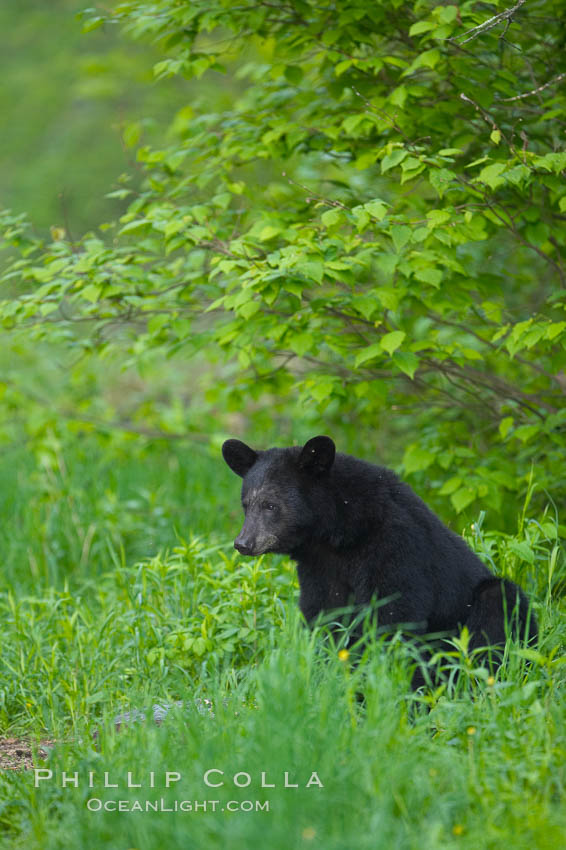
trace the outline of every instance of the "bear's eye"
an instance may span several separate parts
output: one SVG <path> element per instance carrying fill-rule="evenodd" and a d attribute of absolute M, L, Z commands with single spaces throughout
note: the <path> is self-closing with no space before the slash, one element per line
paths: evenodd
<path fill-rule="evenodd" d="M 263 505 L 263 507 L 265 510 L 272 511 L 275 509 L 275 505 L 273 503 L 269 502 L 264 502 Z"/>

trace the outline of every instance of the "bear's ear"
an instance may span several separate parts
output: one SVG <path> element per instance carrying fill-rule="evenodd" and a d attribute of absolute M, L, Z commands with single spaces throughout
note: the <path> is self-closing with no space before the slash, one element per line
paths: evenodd
<path fill-rule="evenodd" d="M 255 451 L 241 441 L 236 439 L 230 439 L 225 441 L 222 447 L 222 452 L 224 459 L 230 468 L 238 475 L 243 477 L 256 462 L 258 455 Z"/>
<path fill-rule="evenodd" d="M 303 448 L 299 457 L 298 464 L 299 468 L 317 474 L 322 474 L 329 471 L 334 461 L 336 451 L 334 442 L 328 436 L 317 436 L 309 440 Z"/>

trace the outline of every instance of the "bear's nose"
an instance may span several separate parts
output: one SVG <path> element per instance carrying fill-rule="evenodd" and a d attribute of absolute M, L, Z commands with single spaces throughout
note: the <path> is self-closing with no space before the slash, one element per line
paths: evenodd
<path fill-rule="evenodd" d="M 242 541 L 238 538 L 234 541 L 234 546 L 238 552 L 244 555 L 253 555 L 253 547 L 250 542 L 246 541 Z"/>

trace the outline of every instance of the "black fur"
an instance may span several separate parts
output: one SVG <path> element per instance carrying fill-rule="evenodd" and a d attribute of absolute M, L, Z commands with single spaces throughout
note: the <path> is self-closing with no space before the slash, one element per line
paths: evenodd
<path fill-rule="evenodd" d="M 305 446 L 255 451 L 238 440 L 228 440 L 222 447 L 225 462 L 243 479 L 242 494 L 245 522 L 233 545 L 243 554 L 253 556 L 268 552 L 288 554 L 297 562 L 301 611 L 308 622 L 313 622 L 319 615 L 348 606 L 365 607 L 377 599 L 379 628 L 402 626 L 417 634 L 444 633 L 456 634 L 465 624 L 471 634 L 470 646 L 501 645 L 509 634 L 532 640 L 536 635 L 536 624 L 523 591 L 511 581 L 495 578 L 459 535 L 448 529 L 417 495 L 390 470 L 336 452 L 332 439 L 320 436 L 308 441 Z"/>

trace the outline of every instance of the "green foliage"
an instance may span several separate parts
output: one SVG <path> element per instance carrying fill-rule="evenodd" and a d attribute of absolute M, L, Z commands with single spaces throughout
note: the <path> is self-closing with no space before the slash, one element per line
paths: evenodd
<path fill-rule="evenodd" d="M 154 41 L 165 57 L 153 68 L 158 79 L 175 75 L 206 80 L 218 74 L 237 75 L 243 90 L 227 106 L 198 100 L 175 115 L 171 145 L 161 149 L 139 146 L 136 159 L 147 175 L 142 190 L 132 195 L 126 183 L 118 196 L 131 198 L 128 210 L 114 226 L 74 241 L 61 229 L 50 243 L 39 243 L 23 218 L 5 212 L 2 223 L 5 242 L 20 253 L 7 262 L 0 318 L 5 329 L 41 338 L 73 340 L 74 345 L 112 357 L 125 350 L 137 360 L 153 349 L 186 356 L 203 349 L 213 356 L 220 350 L 239 365 L 238 379 L 226 383 L 235 404 L 243 395 L 272 410 L 299 392 L 303 405 L 331 421 L 347 414 L 368 432 L 380 425 L 397 443 L 406 442 L 404 468 L 418 482 L 449 497 L 456 513 L 484 505 L 505 515 L 534 464 L 539 482 L 559 500 L 564 496 L 566 322 L 564 318 L 564 160 L 560 131 L 564 99 L 560 3 L 528 2 L 509 19 L 478 32 L 471 30 L 486 20 L 486 10 L 471 1 L 452 7 L 429 2 L 332 3 L 248 4 L 135 0 L 117 5 L 104 20 L 121 23 L 134 37 Z"/>
<path fill-rule="evenodd" d="M 235 555 L 224 555 L 227 544 L 207 547 L 197 539 L 176 548 L 172 555 L 106 573 L 96 581 L 82 579 L 76 590 L 64 589 L 17 597 L 10 591 L 1 594 L 0 603 L 5 629 L 0 678 L 2 685 L 0 723 L 3 728 L 37 729 L 43 727 L 61 735 L 71 723 L 73 727 L 95 722 L 100 708 L 115 708 L 125 699 L 180 698 L 187 692 L 199 692 L 214 674 L 229 672 L 234 683 L 237 671 L 252 665 L 271 645 L 275 628 L 280 631 L 285 619 L 286 604 L 296 585 L 292 566 L 280 570 L 259 560 L 239 562 Z"/>
<path fill-rule="evenodd" d="M 461 683 L 450 699 L 440 690 L 425 699 L 408 694 L 408 658 L 403 642 L 386 647 L 374 640 L 356 666 L 299 624 L 294 606 L 283 619 L 273 595 L 289 601 L 290 577 L 239 563 L 195 541 L 171 557 L 106 577 L 98 587 L 85 586 L 79 594 L 52 594 L 2 603 L 6 646 L 1 676 L 3 692 L 2 723 L 39 732 L 43 725 L 60 733 L 47 761 L 36 759 L 36 766 L 53 770 L 53 779 L 34 788 L 29 772 L 13 772 L 0 778 L 0 825 L 12 847 L 60 847 L 69 843 L 86 848 L 114 845 L 148 848 L 186 843 L 188 817 L 192 847 L 252 847 L 264 842 L 277 849 L 293 846 L 375 848 L 377 833 L 386 848 L 507 847 L 510 835 L 518 848 L 558 845 L 565 825 L 561 778 L 565 743 L 563 687 L 564 666 L 553 645 L 564 636 L 564 621 L 541 610 L 545 638 L 527 669 L 520 649 L 513 649 L 506 675 L 482 679 L 460 652 Z M 175 800 L 218 800 L 218 811 L 122 813 L 88 811 L 87 799 L 159 801 L 171 809 Z M 113 719 L 119 709 L 145 708 L 181 697 L 184 705 L 171 712 L 159 729 L 149 719 L 115 731 Z M 253 610 L 256 634 L 243 635 L 241 649 L 227 654 L 237 673 L 219 665 L 227 624 L 238 627 Z M 201 654 L 194 645 L 181 654 L 172 645 L 179 626 L 215 646 Z M 227 812 L 228 802 L 269 802 L 269 810 Z M 203 784 L 203 774 L 211 768 L 224 771 L 225 786 L 212 789 Z M 252 777 L 249 787 L 236 787 L 231 778 L 242 770 Z M 79 775 L 79 787 L 61 787 L 62 772 Z M 164 770 L 181 772 L 181 781 L 165 789 Z M 212 699 L 213 713 L 198 711 L 201 696 Z M 155 645 L 167 647 L 159 663 L 150 660 Z M 304 787 L 314 770 L 325 787 Z M 219 629 L 210 629 L 213 618 L 227 603 Z M 285 771 L 299 789 L 283 788 Z M 269 633 L 273 621 L 277 625 L 276 647 Z M 275 787 L 261 787 L 262 771 Z M 104 787 L 104 772 L 118 788 Z M 142 788 L 127 788 L 128 776 Z"/>

